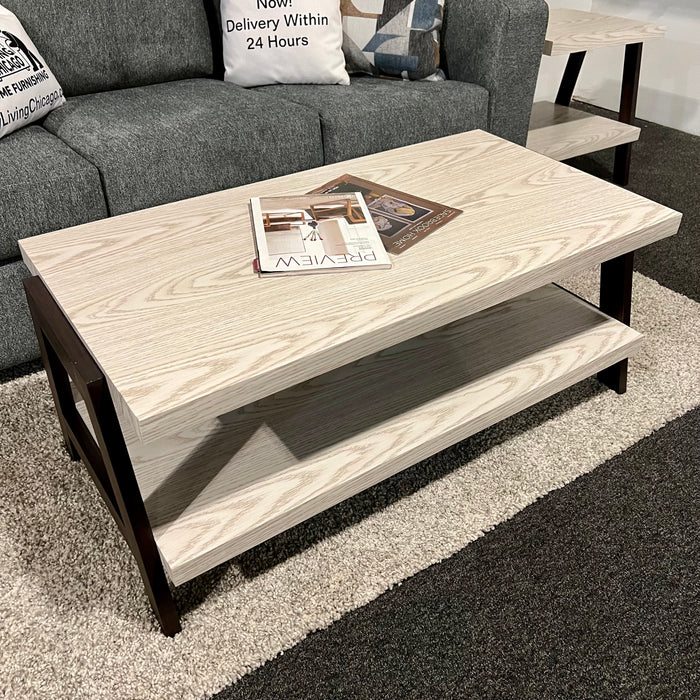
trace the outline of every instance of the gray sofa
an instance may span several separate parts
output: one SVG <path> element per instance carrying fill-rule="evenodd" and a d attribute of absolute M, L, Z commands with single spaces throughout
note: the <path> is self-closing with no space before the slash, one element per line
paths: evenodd
<path fill-rule="evenodd" d="M 39 356 L 20 282 L 28 273 L 20 259 L 17 241 L 21 238 L 391 148 L 481 127 L 517 143 L 524 144 L 547 19 L 545 0 L 447 0 L 442 35 L 442 65 L 449 79 L 444 82 L 403 82 L 353 75 L 350 86 L 276 85 L 247 90 L 221 81 L 221 36 L 215 0 L 17 0 L 1 0 L 19 18 L 64 89 L 68 102 L 40 122 L 0 139 L 0 327 L 0 370 Z"/>

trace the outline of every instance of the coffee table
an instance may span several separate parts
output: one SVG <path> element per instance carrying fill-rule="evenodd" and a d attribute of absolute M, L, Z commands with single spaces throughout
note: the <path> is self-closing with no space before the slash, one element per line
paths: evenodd
<path fill-rule="evenodd" d="M 639 346 L 641 335 L 628 327 L 633 250 L 676 232 L 681 214 L 482 131 L 474 131 L 22 240 L 21 251 L 34 276 L 24 283 L 67 448 L 72 457 L 82 459 L 133 552 L 158 621 L 168 636 L 181 629 L 167 575 L 176 586 L 430 455 L 594 373 L 619 392 L 625 391 L 627 357 Z M 254 251 L 248 209 L 249 197 L 305 192 L 347 172 L 465 210 L 463 214 L 393 261 L 392 270 L 265 278 L 253 274 Z M 562 276 L 602 262 L 601 311 L 552 283 Z"/>

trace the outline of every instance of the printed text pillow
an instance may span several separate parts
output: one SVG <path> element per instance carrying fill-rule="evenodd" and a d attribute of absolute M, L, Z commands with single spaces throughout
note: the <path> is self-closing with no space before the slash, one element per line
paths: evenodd
<path fill-rule="evenodd" d="M 348 73 L 358 72 L 381 76 L 390 76 L 413 80 L 436 79 L 443 77 L 438 70 L 439 60 L 439 34 L 442 23 L 444 0 L 341 0 L 344 36 L 343 45 Z"/>
<path fill-rule="evenodd" d="M 349 84 L 342 47 L 343 36 L 339 0 L 221 0 L 225 80 L 246 87 L 277 83 Z"/>
<path fill-rule="evenodd" d="M 42 58 L 15 15 L 0 5 L 0 138 L 26 125 L 43 117 L 49 112 L 65 102 L 62 89 Z"/>

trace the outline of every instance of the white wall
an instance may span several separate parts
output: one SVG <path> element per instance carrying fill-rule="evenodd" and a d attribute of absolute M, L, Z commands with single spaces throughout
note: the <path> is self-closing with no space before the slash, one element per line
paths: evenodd
<path fill-rule="evenodd" d="M 645 42 L 643 50 L 641 74 L 636 116 L 692 133 L 700 135 L 700 0 L 549 0 L 550 7 L 564 7 L 620 16 L 626 16 L 664 26 L 667 30 L 665 39 Z M 624 51 L 622 46 L 591 51 L 587 54 L 575 92 L 575 98 L 616 111 L 619 105 L 620 84 Z M 553 100 L 566 62 L 566 57 L 543 57 L 535 98 Z"/>

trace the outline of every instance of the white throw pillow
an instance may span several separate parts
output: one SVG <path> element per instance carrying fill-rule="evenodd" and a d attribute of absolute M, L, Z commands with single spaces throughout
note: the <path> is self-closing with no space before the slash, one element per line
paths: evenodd
<path fill-rule="evenodd" d="M 221 0 L 225 80 L 246 87 L 278 83 L 349 84 L 342 47 L 343 34 L 339 0 Z"/>
<path fill-rule="evenodd" d="M 0 5 L 0 138 L 32 122 L 42 118 L 51 111 L 65 102 L 61 87 L 14 14 Z"/>

